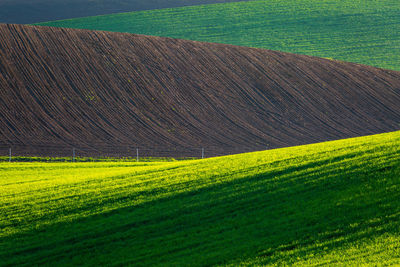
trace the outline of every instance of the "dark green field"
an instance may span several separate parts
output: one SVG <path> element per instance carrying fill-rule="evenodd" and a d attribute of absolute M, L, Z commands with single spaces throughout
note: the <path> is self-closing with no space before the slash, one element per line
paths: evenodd
<path fill-rule="evenodd" d="M 248 0 L 0 0 L 0 23 L 13 23 L 22 24 L 43 22 L 53 20 L 67 19 L 91 16 L 134 11 L 177 7 L 199 5 L 203 4 L 222 3 L 237 1 L 250 1 Z"/>
<path fill-rule="evenodd" d="M 172 37 L 177 38 L 263 48 L 330 58 L 396 70 L 400 70 L 400 0 L 326 0 L 322 1 L 310 0 L 265 0 L 178 8 L 127 13 L 67 20 L 39 24 L 51 26 L 92 29 Z"/>
<path fill-rule="evenodd" d="M 281 265 L 397 265 L 400 261 L 400 132 L 274 150 L 192 161 L 149 163 L 118 162 L 76 163 L 0 163 L 0 266 L 38 265 L 93 266 L 127 265 L 142 266 Z"/>

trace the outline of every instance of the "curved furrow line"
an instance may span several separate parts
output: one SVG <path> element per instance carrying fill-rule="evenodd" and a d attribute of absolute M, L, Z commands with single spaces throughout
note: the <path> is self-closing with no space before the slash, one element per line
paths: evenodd
<path fill-rule="evenodd" d="M 138 35 L 57 28 L 0 24 L 0 147 L 6 147 L 13 144 L 23 144 L 27 154 L 40 151 L 51 156 L 56 146 L 66 151 L 72 146 L 104 154 L 111 155 L 138 147 L 163 151 L 194 150 L 204 147 L 210 156 L 297 145 L 396 130 L 400 129 L 400 73 L 356 64 L 267 50 Z"/>

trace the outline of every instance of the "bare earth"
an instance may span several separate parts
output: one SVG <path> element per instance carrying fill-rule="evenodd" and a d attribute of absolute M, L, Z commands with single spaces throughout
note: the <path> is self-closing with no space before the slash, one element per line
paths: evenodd
<path fill-rule="evenodd" d="M 361 65 L 267 50 L 128 34 L 81 30 L 0 24 L 0 147 L 20 147 L 28 154 L 52 154 L 71 147 L 81 147 L 115 155 L 133 147 L 156 148 L 163 150 L 189 150 L 205 147 L 209 156 L 275 148 L 386 132 L 400 129 L 400 72 L 385 70 Z"/>

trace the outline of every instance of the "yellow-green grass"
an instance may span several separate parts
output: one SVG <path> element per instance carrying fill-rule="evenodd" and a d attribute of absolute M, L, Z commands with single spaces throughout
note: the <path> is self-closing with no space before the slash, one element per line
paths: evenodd
<path fill-rule="evenodd" d="M 164 162 L 182 160 L 191 160 L 198 159 L 198 157 L 144 157 L 111 157 L 74 157 L 76 158 L 70 157 L 50 157 L 38 156 L 34 157 L 30 156 L 11 156 L 11 162 L 122 162 L 138 162 L 136 161 L 143 162 Z M 10 156 L 0 156 L 0 162 L 10 162 Z"/>
<path fill-rule="evenodd" d="M 196 6 L 115 14 L 42 23 L 38 25 L 122 32 L 161 36 L 262 48 L 330 58 L 380 67 L 389 69 L 400 70 L 400 1 L 396 0 L 259 0 L 254 1 Z"/>
<path fill-rule="evenodd" d="M 131 162 L 57 163 L 0 163 L 0 265 L 66 265 L 70 266 L 91 265 L 177 266 L 188 265 L 286 265 L 337 264 L 348 265 L 371 264 L 400 264 L 400 132 L 384 134 L 288 148 L 193 161 L 135 163 Z"/>

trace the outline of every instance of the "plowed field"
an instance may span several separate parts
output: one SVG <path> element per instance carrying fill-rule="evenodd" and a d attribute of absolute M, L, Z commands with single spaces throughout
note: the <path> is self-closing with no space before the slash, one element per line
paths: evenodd
<path fill-rule="evenodd" d="M 400 72 L 380 69 L 362 65 L 267 50 L 119 33 L 32 26 L 0 25 L 0 142 L 2 147 L 23 147 L 27 154 L 50 154 L 74 147 L 88 148 L 98 152 L 117 155 L 134 147 L 168 150 L 197 150 L 204 146 L 207 156 L 218 155 L 298 145 L 344 138 L 392 131 L 400 128 Z"/>

